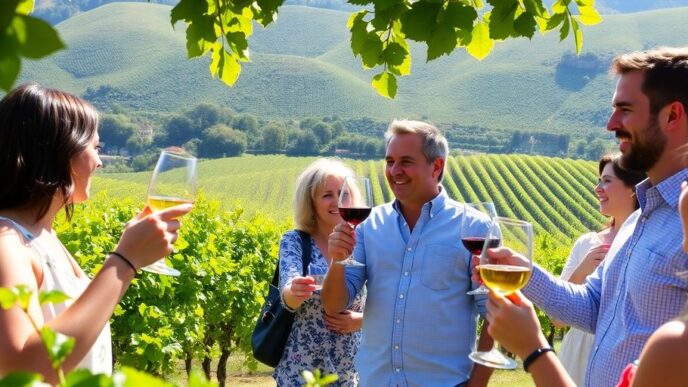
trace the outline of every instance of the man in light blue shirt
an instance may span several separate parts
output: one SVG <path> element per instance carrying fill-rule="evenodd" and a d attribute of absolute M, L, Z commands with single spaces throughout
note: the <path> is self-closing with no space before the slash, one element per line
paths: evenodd
<path fill-rule="evenodd" d="M 682 249 L 682 229 L 677 208 L 681 182 L 688 180 L 688 170 L 683 167 L 681 150 L 688 142 L 688 49 L 661 49 L 616 56 L 611 70 L 620 76 L 613 99 L 613 112 L 606 127 L 620 139 L 621 163 L 625 168 L 645 171 L 649 177 L 635 188 L 641 209 L 630 216 L 617 235 L 602 265 L 581 285 L 574 285 L 560 280 L 538 267 L 534 268 L 530 282 L 522 292 L 550 315 L 571 325 L 596 334 L 595 341 L 588 363 L 586 386 L 615 386 L 625 366 L 639 357 L 642 347 L 655 329 L 679 314 L 686 302 L 688 289 L 685 273 L 688 268 L 688 256 Z"/>
<path fill-rule="evenodd" d="M 365 264 L 364 268 L 344 269 L 342 265 L 331 264 L 321 295 L 326 312 L 333 315 L 344 309 L 363 286 L 368 286 L 362 338 L 356 357 L 356 365 L 362 386 L 478 386 L 487 384 L 491 369 L 473 364 L 467 356 L 475 348 L 478 313 L 485 312 L 485 296 L 470 296 L 465 293 L 475 287 L 470 278 L 470 254 L 461 244 L 461 225 L 463 217 L 470 217 L 471 227 L 478 233 L 485 234 L 488 224 L 487 216 L 473 210 L 466 213 L 463 205 L 449 198 L 440 185 L 448 150 L 447 141 L 438 129 L 428 124 L 415 121 L 393 121 L 386 134 L 386 178 L 397 199 L 393 202 L 374 208 L 367 220 L 357 227 L 355 232 L 345 223 L 338 225 L 330 236 L 329 253 L 334 260 L 342 260 L 352 253 L 355 259 Z M 484 350 L 491 348 L 492 341 L 483 328 L 479 349 Z"/>

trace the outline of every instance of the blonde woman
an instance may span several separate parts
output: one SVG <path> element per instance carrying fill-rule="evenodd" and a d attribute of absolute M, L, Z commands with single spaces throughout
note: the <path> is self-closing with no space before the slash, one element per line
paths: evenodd
<path fill-rule="evenodd" d="M 338 374 L 336 386 L 354 386 L 358 384 L 358 376 L 353 364 L 353 359 L 360 342 L 365 295 L 358 294 L 350 309 L 331 315 L 326 314 L 321 303 L 320 292 L 316 291 L 313 278 L 302 275 L 302 252 L 300 234 L 295 230 L 285 233 L 280 244 L 280 288 L 284 305 L 296 312 L 291 332 L 281 359 L 274 372 L 273 376 L 279 386 L 302 386 L 301 371 L 319 369 L 326 373 Z M 326 271 L 333 261 L 328 253 L 328 237 L 335 225 L 342 221 L 338 211 L 338 200 L 344 177 L 353 174 L 352 170 L 339 161 L 327 159 L 319 159 L 308 166 L 298 177 L 294 197 L 295 228 L 310 234 L 311 256 L 310 267 L 316 267 Z"/>

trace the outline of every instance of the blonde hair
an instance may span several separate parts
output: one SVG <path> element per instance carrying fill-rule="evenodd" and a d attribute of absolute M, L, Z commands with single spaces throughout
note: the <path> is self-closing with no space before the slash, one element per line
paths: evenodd
<path fill-rule="evenodd" d="M 434 126 L 425 122 L 409 120 L 393 120 L 390 124 L 385 134 L 385 145 L 388 146 L 391 140 L 395 135 L 404 134 L 418 134 L 422 136 L 423 140 L 422 147 L 423 153 L 429 163 L 431 163 L 439 157 L 446 163 L 448 152 L 448 143 L 442 132 Z M 438 177 L 438 182 L 442 181 L 444 169 Z"/>
<path fill-rule="evenodd" d="M 311 234 L 315 232 L 317 227 L 317 220 L 314 203 L 317 190 L 323 187 L 327 179 L 332 176 L 337 177 L 342 179 L 346 176 L 355 176 L 353 170 L 340 161 L 331 159 L 321 158 L 312 163 L 301 173 L 297 179 L 296 186 L 294 193 L 294 218 L 295 228 Z"/>

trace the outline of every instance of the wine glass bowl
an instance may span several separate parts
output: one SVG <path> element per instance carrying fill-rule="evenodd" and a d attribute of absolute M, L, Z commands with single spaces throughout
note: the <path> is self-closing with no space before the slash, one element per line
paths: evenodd
<path fill-rule="evenodd" d="M 464 246 L 472 255 L 480 256 L 485 244 L 487 231 L 477 232 L 475 227 L 471 226 L 475 217 L 466 216 L 470 209 L 474 209 L 485 214 L 491 220 L 497 216 L 496 209 L 493 202 L 476 202 L 472 203 L 464 203 L 465 210 L 461 226 L 461 239 Z M 468 295 L 483 295 L 489 292 L 488 288 L 481 284 L 481 286 L 473 290 L 467 292 Z M 487 245 L 489 248 L 498 247 L 500 242 L 498 238 L 490 238 Z"/>
<path fill-rule="evenodd" d="M 163 150 L 160 155 L 150 180 L 147 197 L 147 204 L 154 212 L 163 210 L 180 204 L 193 203 L 196 190 L 196 171 L 197 159 L 187 153 L 182 148 L 171 147 Z M 156 262 L 141 269 L 159 274 L 178 276 L 181 272 L 168 266 L 163 258 Z"/>
<path fill-rule="evenodd" d="M 369 178 L 365 177 L 360 177 L 346 176 L 339 196 L 338 209 L 339 213 L 343 220 L 347 222 L 353 229 L 364 221 L 370 214 L 373 204 L 371 184 Z M 366 266 L 357 261 L 350 256 L 345 259 L 336 263 L 348 266 Z"/>
<path fill-rule="evenodd" d="M 524 287 L 529 281 L 532 271 L 533 228 L 531 224 L 524 221 L 495 216 L 490 226 L 480 257 L 480 264 L 479 268 L 482 281 L 489 288 L 504 295 L 508 295 Z M 496 344 L 489 352 L 473 352 L 468 356 L 475 362 L 489 367 L 507 369 L 515 369 L 517 364 L 514 360 L 505 356 L 496 349 Z M 489 252 L 489 248 L 504 247 L 511 249 L 513 256 L 506 260 L 500 257 L 495 259 Z M 491 240 L 498 240 L 498 246 L 490 246 Z"/>

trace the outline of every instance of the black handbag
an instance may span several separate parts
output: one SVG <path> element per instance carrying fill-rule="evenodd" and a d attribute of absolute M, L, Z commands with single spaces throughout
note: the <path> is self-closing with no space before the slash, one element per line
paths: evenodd
<path fill-rule="evenodd" d="M 280 360 L 290 333 L 294 319 L 294 313 L 285 309 L 281 302 L 279 287 L 279 259 L 277 266 L 260 314 L 253 331 L 251 344 L 254 358 L 260 362 L 272 367 L 276 367 Z M 301 239 L 303 276 L 307 276 L 311 255 L 311 244 L 309 234 L 297 229 Z"/>

